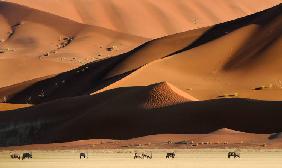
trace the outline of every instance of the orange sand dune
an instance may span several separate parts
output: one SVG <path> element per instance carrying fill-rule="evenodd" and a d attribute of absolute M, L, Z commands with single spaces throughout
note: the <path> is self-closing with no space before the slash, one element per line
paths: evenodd
<path fill-rule="evenodd" d="M 134 70 L 141 67 L 142 66 L 151 62 L 165 57 L 169 55 L 190 45 L 204 34 L 209 28 L 200 28 L 202 29 L 198 29 L 186 32 L 180 33 L 174 35 L 168 36 L 150 41 L 139 47 L 135 49 L 135 51 L 131 54 L 124 60 L 115 67 L 109 72 L 105 78 L 109 78 L 118 75 Z"/>
<path fill-rule="evenodd" d="M 134 86 L 144 86 L 162 81 L 167 81 L 175 85 L 198 99 L 210 99 L 220 97 L 239 97 L 260 99 L 269 100 L 282 100 L 282 84 L 281 67 L 282 61 L 281 56 L 282 50 L 281 46 L 282 42 L 281 29 L 282 25 L 281 12 L 281 5 L 277 7 L 252 17 L 247 17 L 237 21 L 219 25 L 207 32 L 200 38 L 196 44 L 180 50 L 166 58 L 157 60 L 143 66 L 124 78 L 101 90 L 99 92 L 114 88 Z M 209 41 L 205 39 L 218 33 L 223 35 Z M 227 26 L 238 27 L 230 31 Z M 263 87 L 260 91 L 254 89 L 258 87 Z M 201 41 L 207 41 L 201 45 Z"/>
<path fill-rule="evenodd" d="M 57 75 L 53 75 L 34 79 L 10 86 L 0 88 L 0 101 L 3 101 L 3 97 L 6 96 L 7 102 L 16 103 L 22 103 L 37 104 L 48 101 L 60 98 L 78 96 L 92 93 L 94 91 L 98 88 L 104 87 L 107 83 L 111 83 L 123 77 L 122 75 L 110 80 L 103 80 L 104 76 L 117 64 L 121 62 L 129 55 L 127 54 L 121 54 L 121 55 L 98 61 L 87 64 L 66 72 Z"/>
<path fill-rule="evenodd" d="M 176 0 L 162 0 L 161 2 L 152 0 L 141 0 L 137 1 L 127 0 L 90 0 L 50 0 L 46 1 L 28 0 L 7 0 L 8 2 L 12 2 L 58 15 L 82 23 L 103 27 L 117 31 L 150 38 L 154 38 L 177 33 L 201 27 L 203 27 L 230 20 L 245 16 L 265 9 L 281 3 L 281 0 L 256 0 L 255 2 L 247 0 Z"/>
<path fill-rule="evenodd" d="M 191 96 L 184 94 L 170 84 L 163 83 L 142 87 L 137 87 L 119 88 L 107 91 L 91 96 L 85 96 L 62 99 L 45 103 L 32 107 L 10 111 L 0 113 L 0 123 L 1 139 L 1 146 L 38 143 L 63 142 L 82 139 L 125 139 L 147 135 L 161 134 L 165 133 L 180 134 L 196 134 L 209 133 L 220 128 L 228 128 L 244 132 L 263 133 L 271 133 L 276 132 L 282 129 L 280 122 L 282 105 L 280 101 L 259 101 L 243 99 L 223 99 L 203 101 L 191 101 Z M 13 137 L 8 136 L 14 131 Z M 157 89 L 164 88 L 165 92 Z M 224 134 L 229 133 L 231 131 L 224 131 Z"/>
<path fill-rule="evenodd" d="M 5 2 L 0 2 L 0 41 L 0 87 L 12 85 L 28 80 L 66 71 L 90 62 L 95 61 L 117 55 L 132 49 L 136 46 L 142 44 L 146 39 L 121 33 L 119 33 L 95 26 L 84 25 L 64 18 L 18 5 Z M 12 62 L 14 66 L 10 66 Z"/>
<path fill-rule="evenodd" d="M 217 130 L 216 130 L 210 133 L 211 134 L 244 134 L 246 133 L 242 132 L 230 129 L 226 128 L 222 128 Z"/>
<path fill-rule="evenodd" d="M 17 109 L 27 107 L 31 106 L 28 104 L 14 104 L 4 103 L 0 103 L 0 111 L 14 110 Z"/>
<path fill-rule="evenodd" d="M 166 81 L 175 85 L 196 98 L 202 100 L 224 97 L 228 98 L 233 97 L 238 97 L 268 100 L 282 100 L 282 78 L 280 72 L 281 67 L 279 53 L 281 53 L 281 20 L 281 5 L 274 8 L 243 18 L 211 27 L 190 31 L 169 36 L 150 41 L 138 47 L 127 53 L 102 61 L 88 64 L 73 70 L 59 75 L 57 77 L 44 80 L 15 93 L 13 97 L 9 96 L 9 102 L 18 103 L 25 103 L 29 96 L 32 100 L 28 103 L 36 104 L 60 98 L 89 94 L 98 90 L 101 92 L 113 88 L 133 86 L 145 86 L 155 83 Z M 58 87 L 55 86 L 63 81 L 68 83 Z M 38 96 L 43 91 L 47 94 L 43 97 Z M 0 90 L 0 96 L 5 96 L 2 88 Z M 264 88 L 260 90 L 254 90 L 260 87 Z M 252 37 L 256 35 L 255 39 Z"/>
<path fill-rule="evenodd" d="M 144 139 L 148 146 L 150 139 L 156 142 L 155 147 L 173 147 L 180 148 L 187 147 L 186 141 L 195 142 L 202 148 L 205 143 L 211 145 L 205 147 L 222 147 L 229 141 L 231 147 L 240 146 L 263 147 L 267 144 L 273 147 L 282 147 L 280 135 L 281 130 L 282 88 L 281 62 L 282 26 L 281 4 L 270 9 L 239 19 L 207 27 L 175 34 L 149 41 L 148 39 L 124 33 L 139 32 L 134 26 L 130 27 L 133 21 L 121 12 L 119 16 L 128 21 L 128 25 L 117 20 L 114 21 L 127 27 L 126 31 L 118 26 L 107 27 L 124 32 L 120 33 L 100 27 L 82 24 L 73 20 L 84 18 L 81 22 L 97 16 L 90 13 L 86 16 L 85 1 L 71 0 L 66 2 L 66 13 L 71 13 L 71 20 L 53 14 L 57 5 L 65 1 L 48 1 L 49 5 L 42 9 L 44 2 L 39 5 L 33 0 L 20 2 L 32 4 L 35 9 L 0 1 L 0 37 L 0 96 L 1 106 L 8 110 L 7 102 L 11 108 L 17 108 L 26 102 L 34 106 L 0 112 L 0 146 L 22 145 L 40 143 L 66 142 L 91 139 L 95 142 L 120 140 L 113 147 L 127 146 L 133 148 Z M 154 15 L 145 12 L 142 17 L 153 16 L 148 18 L 148 22 L 161 23 L 154 20 L 162 16 L 164 22 L 159 26 L 147 24 L 136 19 L 136 24 L 151 25 L 151 31 L 139 26 L 148 37 L 152 33 L 157 36 L 178 32 L 176 23 L 170 23 L 165 17 L 168 13 L 173 18 L 180 14 L 171 14 L 172 6 L 191 2 L 192 11 L 206 9 L 206 13 L 200 13 L 206 23 L 214 23 L 220 19 L 214 12 L 227 19 L 233 16 L 231 8 L 239 5 L 242 10 L 256 9 L 261 5 L 273 5 L 276 1 L 263 1 L 258 4 L 241 0 L 237 1 L 233 0 L 223 3 L 213 3 L 216 1 L 165 1 L 156 8 L 150 9 L 158 2 L 149 0 L 136 2 L 142 4 L 138 9 L 153 11 Z M 117 4 L 124 13 L 133 10 L 139 11 L 133 7 L 125 9 L 125 5 L 133 2 L 125 0 L 119 3 L 113 1 L 89 1 L 88 8 L 95 4 L 100 9 L 97 4 L 106 5 L 106 9 L 115 9 Z M 99 15 L 99 10 L 90 10 L 98 13 L 99 18 L 105 19 L 105 24 L 112 23 L 113 16 L 119 14 L 119 10 L 109 10 L 115 13 Z M 186 29 L 182 22 L 179 27 Z M 78 141 L 72 145 L 82 145 Z M 99 144 L 101 148 L 110 146 Z M 173 143 L 168 142 L 171 135 Z M 215 5 L 219 6 L 222 10 L 218 10 Z M 43 12 L 47 8 L 50 13 Z M 172 29 L 166 29 L 169 24 Z M 180 23 L 181 19 L 174 20 Z"/>

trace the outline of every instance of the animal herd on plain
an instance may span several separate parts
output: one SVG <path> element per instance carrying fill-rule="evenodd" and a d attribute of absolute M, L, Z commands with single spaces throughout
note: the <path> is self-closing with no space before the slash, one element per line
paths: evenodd
<path fill-rule="evenodd" d="M 31 159 L 32 157 L 32 152 L 26 152 L 21 154 L 17 153 L 10 153 L 10 157 L 13 159 L 19 159 L 17 160 L 23 159 L 21 160 L 27 159 Z"/>
<path fill-rule="evenodd" d="M 12 159 L 16 159 L 21 160 L 28 159 L 32 159 L 32 152 L 25 152 L 21 154 L 19 153 L 10 153 L 11 160 Z M 148 153 L 141 153 L 135 152 L 133 158 L 136 159 L 152 159 L 153 157 L 152 152 Z M 227 157 L 229 158 L 233 157 L 234 158 L 240 158 L 240 153 L 237 151 L 227 152 Z M 176 156 L 175 152 L 167 152 L 165 158 L 167 159 L 172 158 L 170 159 L 174 159 Z M 88 157 L 88 153 L 81 152 L 79 155 L 79 158 L 82 159 L 87 159 Z"/>
<path fill-rule="evenodd" d="M 149 153 L 151 154 L 143 153 L 138 153 L 136 151 L 133 158 L 136 159 L 144 159 L 144 158 L 148 159 L 152 159 L 152 152 Z"/>

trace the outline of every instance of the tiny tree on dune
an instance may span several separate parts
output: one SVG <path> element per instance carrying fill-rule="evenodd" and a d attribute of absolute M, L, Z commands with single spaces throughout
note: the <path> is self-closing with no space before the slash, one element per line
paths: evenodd
<path fill-rule="evenodd" d="M 7 97 L 5 95 L 3 98 L 3 103 L 6 103 L 7 101 Z"/>

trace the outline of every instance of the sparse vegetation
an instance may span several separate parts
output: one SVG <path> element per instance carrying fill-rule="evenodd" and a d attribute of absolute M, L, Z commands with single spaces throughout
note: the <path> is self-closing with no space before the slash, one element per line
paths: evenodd
<path fill-rule="evenodd" d="M 117 50 L 118 47 L 115 45 L 112 46 L 108 47 L 107 46 L 106 50 L 109 51 Z"/>
<path fill-rule="evenodd" d="M 3 99 L 3 103 L 6 103 L 7 101 L 7 96 L 4 96 Z"/>
<path fill-rule="evenodd" d="M 46 94 L 44 90 L 40 90 L 42 91 L 37 95 L 42 98 L 46 96 Z"/>
<path fill-rule="evenodd" d="M 266 147 L 268 146 L 264 143 L 263 145 L 262 143 L 262 147 Z"/>
<path fill-rule="evenodd" d="M 196 24 L 197 24 L 198 20 L 195 16 L 193 19 L 193 23 Z"/>
<path fill-rule="evenodd" d="M 43 55 L 44 56 L 49 56 L 49 52 L 48 52 Z"/>
<path fill-rule="evenodd" d="M 48 56 L 52 54 L 56 54 L 58 49 L 64 48 L 65 47 L 71 43 L 74 38 L 75 37 L 60 37 L 59 40 L 59 44 L 56 45 L 56 49 L 54 49 L 50 51 L 43 54 L 43 56 Z"/>
<path fill-rule="evenodd" d="M 189 143 L 185 140 L 182 141 L 176 142 L 174 143 L 179 145 L 182 144 L 187 144 Z"/>
<path fill-rule="evenodd" d="M 9 48 L 2 48 L 1 50 L 0 48 L 0 53 L 10 52 L 15 51 L 15 49 Z"/>
<path fill-rule="evenodd" d="M 269 89 L 273 87 L 273 86 L 274 85 L 270 84 L 267 86 L 263 85 L 255 88 L 252 90 L 260 90 Z"/>
<path fill-rule="evenodd" d="M 218 98 L 227 98 L 238 97 L 239 94 L 237 93 L 234 93 L 230 94 L 226 94 L 218 96 Z"/>
<path fill-rule="evenodd" d="M 198 145 L 198 143 L 195 143 L 190 146 L 194 147 L 197 147 Z"/>

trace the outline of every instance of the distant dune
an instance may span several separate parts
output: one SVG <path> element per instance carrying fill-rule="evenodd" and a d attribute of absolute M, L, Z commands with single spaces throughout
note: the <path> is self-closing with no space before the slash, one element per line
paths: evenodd
<path fill-rule="evenodd" d="M 278 53 L 282 52 L 280 47 L 281 43 L 281 5 L 271 9 L 246 17 L 214 26 L 181 33 L 165 37 L 150 41 L 126 53 L 105 60 L 87 64 L 71 71 L 60 74 L 53 78 L 47 79 L 32 85 L 27 85 L 26 89 L 17 91 L 12 95 L 0 89 L 0 96 L 8 96 L 10 102 L 19 103 L 25 103 L 26 99 L 30 97 L 30 103 L 35 104 L 52 100 L 59 98 L 83 95 L 120 87 L 137 86 L 144 86 L 159 82 L 166 81 L 172 84 L 200 100 L 205 100 L 217 98 L 224 98 L 236 97 L 266 100 L 281 100 L 282 82 L 282 78 L 280 72 L 281 68 L 280 64 L 281 60 Z M 42 92 L 46 94 L 42 97 L 38 96 Z M 67 83 L 58 86 L 62 81 Z M 263 88 L 260 90 L 255 90 L 255 88 Z M 245 77 L 241 80 L 242 75 Z M 248 43 L 249 47 L 245 47 Z M 255 39 L 252 37 L 256 35 Z"/>
<path fill-rule="evenodd" d="M 210 133 L 211 134 L 244 134 L 244 132 L 237 131 L 230 129 L 226 128 L 222 128 L 220 129 L 219 129 Z"/>
<path fill-rule="evenodd" d="M 121 1 L 54 0 L 46 1 L 23 0 L 16 3 L 0 2 L 0 82 L 0 146 L 27 145 L 40 144 L 46 148 L 63 145 L 72 146 L 88 145 L 92 142 L 102 148 L 112 147 L 117 148 L 124 146 L 134 149 L 139 144 L 148 145 L 151 140 L 157 142 L 152 147 L 159 148 L 206 147 L 274 147 L 281 147 L 282 87 L 282 46 L 282 7 L 279 0 L 261 1 L 256 3 L 244 0 L 216 1 L 206 0 L 174 1 L 170 0 L 158 1 L 144 0 L 136 2 L 127 0 Z M 50 143 L 61 143 L 54 146 Z M 138 14 L 144 10 L 144 15 Z"/>
<path fill-rule="evenodd" d="M 178 134 L 206 134 L 221 128 L 228 128 L 244 132 L 259 133 L 271 133 L 276 132 L 282 129 L 280 122 L 282 102 L 278 101 L 260 101 L 244 99 L 219 99 L 204 101 L 190 101 L 191 99 L 185 99 L 174 91 L 179 89 L 169 89 L 170 92 L 158 93 L 162 95 L 161 99 L 156 96 L 156 88 L 161 86 L 169 88 L 166 83 L 142 87 L 135 87 L 119 88 L 107 91 L 91 96 L 85 96 L 63 99 L 52 101 L 28 108 L 4 112 L 0 112 L 1 132 L 1 146 L 12 145 L 17 145 L 35 143 L 40 143 L 63 142 L 84 139 L 126 139 L 148 135 L 169 133 Z M 233 133 L 233 131 L 219 131 L 227 133 Z M 12 132 L 15 136 L 11 137 Z M 18 116 L 14 118 L 11 116 Z"/>
<path fill-rule="evenodd" d="M 116 66 L 110 74 L 118 74 L 137 69 L 131 74 L 99 91 L 121 87 L 142 86 L 163 81 L 168 81 L 181 89 L 186 91 L 193 96 L 199 99 L 211 99 L 219 97 L 239 97 L 269 100 L 281 100 L 282 86 L 281 66 L 282 60 L 280 56 L 282 52 L 281 43 L 282 45 L 281 30 L 282 23 L 281 20 L 281 5 L 268 11 L 231 22 L 220 24 L 208 30 L 199 38 L 191 44 L 188 43 L 187 47 L 173 52 L 166 57 L 161 59 L 155 59 L 155 61 L 147 62 L 140 68 L 132 66 L 131 62 L 126 60 L 122 64 Z M 254 88 L 265 86 L 261 91 L 255 91 Z M 133 60 L 134 55 L 129 59 Z"/>
<path fill-rule="evenodd" d="M 0 112 L 3 111 L 11 110 L 27 107 L 31 106 L 30 105 L 26 104 L 14 104 L 4 103 L 0 103 Z"/>
<path fill-rule="evenodd" d="M 148 0 L 141 0 L 137 1 L 127 0 L 73 0 L 62 0 L 58 1 L 54 0 L 43 1 L 31 0 L 7 0 L 8 2 L 12 2 L 58 15 L 78 22 L 102 27 L 117 31 L 139 36 L 150 38 L 157 38 L 162 36 L 169 35 L 197 28 L 209 26 L 248 15 L 265 9 L 281 3 L 281 0 L 256 0 L 255 2 L 247 0 L 176 0 L 164 0 L 160 1 Z"/>
<path fill-rule="evenodd" d="M 0 35 L 0 87 L 8 86 L 36 78 L 42 77 L 59 73 L 72 69 L 87 63 L 103 59 L 117 55 L 130 50 L 146 41 L 146 39 L 139 37 L 116 32 L 104 28 L 82 24 L 48 13 L 14 4 L 4 2 L 0 2 L 0 24 L 1 28 Z M 10 66 L 12 64 L 15 66 Z"/>

